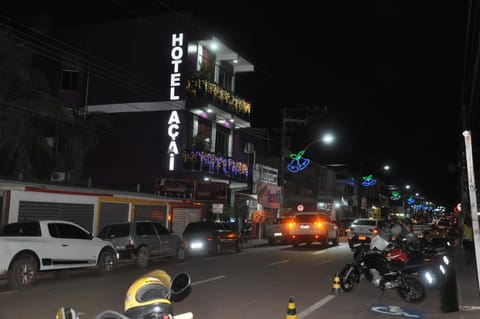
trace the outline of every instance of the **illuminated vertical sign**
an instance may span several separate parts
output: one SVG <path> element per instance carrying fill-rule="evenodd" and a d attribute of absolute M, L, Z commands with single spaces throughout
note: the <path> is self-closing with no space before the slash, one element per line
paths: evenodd
<path fill-rule="evenodd" d="M 182 62 L 183 54 L 183 32 L 178 34 L 172 34 L 172 39 L 171 46 L 172 44 L 171 55 L 171 63 L 173 66 L 173 71 L 170 76 L 170 100 L 179 100 L 179 96 L 176 90 L 180 85 L 181 79 L 180 66 Z"/>
<path fill-rule="evenodd" d="M 169 171 L 175 170 L 175 155 L 179 155 L 178 147 L 176 141 L 177 136 L 178 138 L 180 127 L 180 121 L 179 116 L 177 111 L 172 111 L 169 118 L 167 132 L 170 140 L 167 153 L 169 154 Z"/>

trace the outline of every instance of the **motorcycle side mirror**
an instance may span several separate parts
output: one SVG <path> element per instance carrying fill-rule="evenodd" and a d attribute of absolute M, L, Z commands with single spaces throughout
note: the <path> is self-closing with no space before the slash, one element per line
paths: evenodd
<path fill-rule="evenodd" d="M 184 272 L 175 276 L 172 281 L 171 288 L 171 292 L 174 294 L 180 294 L 184 291 L 190 286 L 191 282 L 191 278 L 189 274 Z"/>
<path fill-rule="evenodd" d="M 79 319 L 77 312 L 74 308 L 68 307 L 62 307 L 57 311 L 56 318 L 57 319 Z"/>

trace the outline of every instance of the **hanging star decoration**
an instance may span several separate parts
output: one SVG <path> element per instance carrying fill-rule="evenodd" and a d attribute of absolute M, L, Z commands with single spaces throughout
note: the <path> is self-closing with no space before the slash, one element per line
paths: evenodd
<path fill-rule="evenodd" d="M 362 177 L 363 181 L 362 182 L 362 186 L 367 187 L 368 187 L 372 186 L 376 184 L 376 179 L 373 178 L 371 174 L 370 175 Z"/>
<path fill-rule="evenodd" d="M 304 158 L 303 155 L 305 153 L 305 149 L 296 154 L 294 153 L 290 154 L 290 158 L 292 159 L 288 165 L 287 164 L 287 168 L 290 172 L 294 173 L 297 173 L 302 170 L 306 168 L 309 164 L 310 163 L 310 159 Z"/>

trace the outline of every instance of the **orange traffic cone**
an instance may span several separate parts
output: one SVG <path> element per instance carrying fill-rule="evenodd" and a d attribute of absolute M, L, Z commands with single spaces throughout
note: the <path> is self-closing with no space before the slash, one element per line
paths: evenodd
<path fill-rule="evenodd" d="M 334 293 L 336 295 L 340 294 L 342 291 L 340 283 L 340 278 L 338 272 L 336 272 L 333 282 L 332 293 Z"/>
<path fill-rule="evenodd" d="M 286 319 L 297 319 L 296 310 L 295 304 L 293 298 L 291 297 L 290 296 L 289 301 L 286 315 Z"/>

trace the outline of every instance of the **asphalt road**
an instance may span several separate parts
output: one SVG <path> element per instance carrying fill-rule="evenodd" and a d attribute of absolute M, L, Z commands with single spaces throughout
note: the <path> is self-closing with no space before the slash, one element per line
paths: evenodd
<path fill-rule="evenodd" d="M 242 253 L 228 252 L 218 257 L 194 257 L 183 263 L 178 263 L 173 260 L 156 260 L 147 270 L 139 270 L 132 264 L 123 264 L 110 276 L 99 276 L 93 271 L 78 271 L 61 278 L 48 274 L 42 276 L 35 286 L 19 291 L 12 291 L 7 288 L 5 281 L 0 281 L 0 319 L 13 318 L 55 319 L 56 311 L 62 306 L 75 307 L 80 314 L 80 319 L 93 319 L 99 313 L 107 309 L 122 312 L 125 293 L 131 283 L 137 278 L 148 271 L 159 268 L 166 270 L 171 276 L 184 271 L 188 272 L 192 279 L 192 287 L 188 297 L 173 304 L 174 313 L 193 312 L 195 319 L 285 318 L 290 296 L 293 297 L 297 319 L 324 318 L 406 318 L 410 315 L 418 315 L 412 318 L 435 318 L 431 315 L 440 311 L 440 294 L 436 291 L 430 292 L 426 301 L 417 305 L 408 304 L 402 301 L 394 291 L 387 291 L 382 297 L 378 290 L 366 282 L 362 282 L 354 291 L 347 293 L 339 293 L 334 288 L 333 282 L 335 275 L 353 255 L 344 241 L 338 246 L 323 249 L 319 246 L 293 248 L 289 246 L 268 246 L 245 249 Z M 396 314 L 381 314 L 387 309 L 399 309 L 387 307 L 394 306 L 404 310 L 402 315 Z"/>

